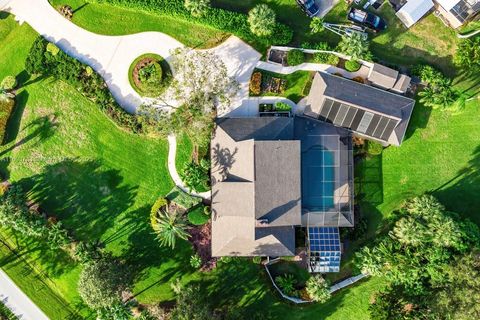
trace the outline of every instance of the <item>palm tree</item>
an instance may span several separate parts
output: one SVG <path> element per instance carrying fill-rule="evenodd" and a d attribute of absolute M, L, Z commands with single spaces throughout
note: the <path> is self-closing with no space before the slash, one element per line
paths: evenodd
<path fill-rule="evenodd" d="M 419 221 L 412 217 L 405 217 L 396 222 L 394 227 L 392 231 L 390 232 L 390 236 L 398 241 L 402 244 L 412 246 L 416 246 L 420 245 L 425 242 L 429 239 L 429 231 L 428 227 L 424 225 Z"/>
<path fill-rule="evenodd" d="M 312 34 L 321 33 L 325 28 L 323 19 L 318 17 L 315 17 L 311 19 L 310 26 L 311 32 Z"/>
<path fill-rule="evenodd" d="M 252 33 L 258 36 L 268 36 L 272 34 L 275 26 L 276 21 L 276 17 L 275 12 L 271 9 L 265 4 L 259 4 L 250 11 L 248 15 L 248 22 Z"/>
<path fill-rule="evenodd" d="M 369 44 L 367 40 L 365 40 L 361 34 L 356 32 L 349 35 L 343 36 L 341 41 L 338 46 L 338 50 L 346 55 L 350 56 L 352 60 L 357 60 L 362 59 L 367 57 L 369 53 L 368 52 Z"/>
<path fill-rule="evenodd" d="M 160 242 L 161 246 L 169 246 L 174 249 L 176 240 L 178 238 L 186 240 L 189 236 L 187 231 L 188 227 L 184 218 L 176 211 L 170 213 L 163 209 L 162 208 L 154 219 L 154 223 L 151 224 L 157 236 L 157 238 Z"/>
<path fill-rule="evenodd" d="M 189 11 L 191 15 L 196 17 L 200 17 L 206 14 L 206 13 L 210 7 L 210 0 L 185 0 L 184 7 Z"/>

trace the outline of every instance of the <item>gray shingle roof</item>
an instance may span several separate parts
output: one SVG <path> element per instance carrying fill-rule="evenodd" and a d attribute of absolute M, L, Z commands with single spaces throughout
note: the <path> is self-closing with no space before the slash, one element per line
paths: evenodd
<path fill-rule="evenodd" d="M 257 117 L 255 118 L 218 118 L 217 123 L 230 137 L 236 141 L 249 140 L 249 139 L 262 140 L 287 140 L 292 138 L 293 134 L 293 119 L 286 117 Z"/>
<path fill-rule="evenodd" d="M 395 85 L 399 72 L 396 70 L 387 67 L 380 64 L 374 63 L 374 64 L 368 77 L 368 80 L 372 82 L 376 85 L 386 89 L 391 89 Z"/>

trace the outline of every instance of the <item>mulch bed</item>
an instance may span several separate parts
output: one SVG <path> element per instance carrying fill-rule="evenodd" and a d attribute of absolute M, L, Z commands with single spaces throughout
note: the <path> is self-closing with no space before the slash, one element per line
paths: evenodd
<path fill-rule="evenodd" d="M 190 236 L 189 240 L 192 244 L 195 250 L 200 257 L 202 261 L 202 266 L 200 271 L 206 272 L 211 270 L 215 268 L 217 263 L 217 258 L 212 257 L 211 248 L 211 221 L 203 225 L 193 227 L 189 230 Z"/>

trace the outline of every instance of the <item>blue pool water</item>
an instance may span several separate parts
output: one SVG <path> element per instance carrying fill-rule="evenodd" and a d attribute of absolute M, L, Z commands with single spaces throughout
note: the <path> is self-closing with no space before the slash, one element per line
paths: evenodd
<path fill-rule="evenodd" d="M 321 211 L 331 209 L 334 205 L 335 175 L 335 155 L 333 151 L 326 150 L 321 146 L 315 146 L 302 153 L 302 202 L 304 207 L 311 211 Z"/>

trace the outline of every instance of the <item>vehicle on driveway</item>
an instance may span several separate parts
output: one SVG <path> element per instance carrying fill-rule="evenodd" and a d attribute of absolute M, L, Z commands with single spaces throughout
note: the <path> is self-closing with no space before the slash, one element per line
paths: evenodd
<path fill-rule="evenodd" d="M 376 32 L 384 30 L 387 28 L 386 22 L 380 17 L 372 13 L 367 12 L 356 8 L 351 8 L 348 14 L 348 19 L 356 24 L 366 27 Z"/>
<path fill-rule="evenodd" d="M 316 5 L 314 0 L 296 0 L 297 3 L 300 7 L 309 17 L 313 17 L 317 15 L 319 12 L 319 7 Z"/>

